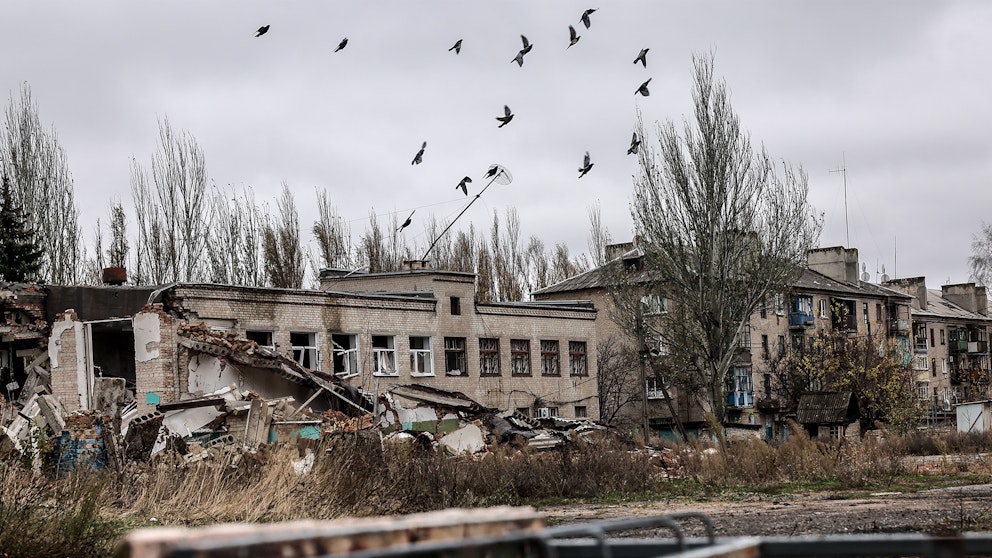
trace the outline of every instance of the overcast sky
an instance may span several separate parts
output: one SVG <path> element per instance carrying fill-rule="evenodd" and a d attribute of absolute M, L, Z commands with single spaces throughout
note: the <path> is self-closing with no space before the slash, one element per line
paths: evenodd
<path fill-rule="evenodd" d="M 561 1 L 321 1 L 173 0 L 165 2 L 7 0 L 0 11 L 0 83 L 6 105 L 24 81 L 30 85 L 44 123 L 54 125 L 69 160 L 87 243 L 115 196 L 130 210 L 129 157 L 148 164 L 154 150 L 159 116 L 195 136 L 204 152 L 210 177 L 219 187 L 252 186 L 258 200 L 273 204 L 282 180 L 293 189 L 305 229 L 316 218 L 314 189 L 325 188 L 358 239 L 372 210 L 384 220 L 417 211 L 406 240 L 425 248 L 423 219 L 432 212 L 440 219 L 454 217 L 468 200 L 453 188 L 464 175 L 473 177 L 471 195 L 485 184 L 481 177 L 491 163 L 503 164 L 515 178 L 510 186 L 492 186 L 459 224 L 488 228 L 492 212 L 516 207 L 524 237 L 539 235 L 548 245 L 565 241 L 574 253 L 587 252 L 588 208 L 597 203 L 615 242 L 631 238 L 630 199 L 637 158 L 626 155 L 638 108 L 649 123 L 689 115 L 692 54 L 712 51 L 743 125 L 773 156 L 806 168 L 813 204 L 826 215 L 820 246 L 856 246 L 874 282 L 883 267 L 891 277 L 926 276 L 930 286 L 967 281 L 971 237 L 990 216 L 992 165 L 992 2 L 841 1 L 618 1 L 585 4 Z M 510 62 L 520 48 L 522 33 L 535 45 L 521 68 Z M 595 167 L 580 180 L 577 171 L 587 150 Z M 510 125 L 496 128 L 505 104 L 516 114 Z M 409 164 L 423 141 L 429 142 L 421 166 Z M 631 63 L 641 48 L 650 48 L 646 68 Z M 583 9 L 594 7 L 589 30 L 578 22 Z M 843 161 L 847 168 L 848 243 L 844 203 Z M 650 77 L 650 97 L 634 96 L 635 89 Z M 566 51 L 570 23 L 582 38 Z M 458 38 L 464 40 L 460 55 L 447 51 Z M 254 31 L 269 24 L 270 32 L 256 39 Z M 331 52 L 347 36 L 347 48 Z"/>

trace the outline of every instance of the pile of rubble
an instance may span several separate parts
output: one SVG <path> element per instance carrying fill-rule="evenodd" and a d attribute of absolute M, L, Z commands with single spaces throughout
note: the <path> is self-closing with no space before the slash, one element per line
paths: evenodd
<path fill-rule="evenodd" d="M 261 446 L 290 443 L 305 446 L 328 436 L 345 433 L 363 433 L 386 444 L 407 442 L 448 455 L 484 455 L 497 444 L 521 448 L 548 449 L 604 437 L 621 438 L 615 431 L 589 420 L 550 417 L 533 419 L 518 412 L 487 408 L 461 393 L 419 384 L 395 386 L 374 398 L 334 376 L 310 370 L 286 356 L 230 334 L 212 331 L 202 325 L 182 326 L 178 343 L 197 355 L 236 368 L 240 377 L 253 374 L 262 379 L 257 391 L 236 383 L 206 393 L 188 394 L 178 401 L 139 405 L 121 377 L 95 378 L 93 400 L 97 409 L 68 413 L 52 393 L 43 355 L 29 366 L 29 379 L 17 401 L 7 406 L 0 443 L 0 457 L 17 456 L 37 468 L 48 466 L 60 472 L 79 467 L 122 467 L 125 463 L 158 460 L 187 464 L 257 451 Z M 301 401 L 287 393 L 304 394 Z"/>

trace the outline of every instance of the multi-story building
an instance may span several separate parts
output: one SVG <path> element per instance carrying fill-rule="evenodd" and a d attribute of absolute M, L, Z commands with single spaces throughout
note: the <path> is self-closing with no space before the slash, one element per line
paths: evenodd
<path fill-rule="evenodd" d="M 808 346 L 816 335 L 829 331 L 843 332 L 849 336 L 877 335 L 890 340 L 899 350 L 900 358 L 909 359 L 910 296 L 863 280 L 858 275 L 858 253 L 856 249 L 833 247 L 809 251 L 807 268 L 790 285 L 788 292 L 776 295 L 750 319 L 748 326 L 741 334 L 739 349 L 734 359 L 727 389 L 727 423 L 739 427 L 751 426 L 766 437 L 777 436 L 795 410 L 778 400 L 775 382 L 770 367 L 790 353 Z M 673 412 L 690 429 L 702 422 L 701 410 L 690 404 L 685 394 L 667 393 L 649 371 L 642 376 L 643 394 L 625 406 L 625 415 L 630 425 L 648 424 L 653 430 L 664 431 L 671 429 Z M 610 290 L 612 278 L 603 266 L 533 293 L 538 300 L 567 300 L 578 296 L 595 300 L 600 312 L 597 322 L 601 344 L 621 331 L 611 320 L 614 310 Z M 642 255 L 632 244 L 617 245 L 612 255 L 624 261 L 623 268 L 638 274 Z M 641 305 L 644 313 L 667 312 L 668 300 L 647 300 Z M 622 336 L 629 352 L 646 356 L 636 346 L 636 336 Z M 669 394 L 674 401 L 665 400 Z"/>
<path fill-rule="evenodd" d="M 928 289 L 924 277 L 894 279 L 884 284 L 888 287 L 912 295 L 912 343 L 913 366 L 917 373 L 917 384 L 921 399 L 925 401 L 931 418 L 939 421 L 950 419 L 954 414 L 953 405 L 962 402 L 985 400 L 990 397 L 990 367 L 988 333 L 992 320 L 988 315 L 986 288 L 972 283 L 943 285 L 940 290 Z"/>
<path fill-rule="evenodd" d="M 321 291 L 242 287 L 208 284 L 173 284 L 154 292 L 144 309 L 135 314 L 120 316 L 113 335 L 95 335 L 108 328 L 71 312 L 64 313 L 52 327 L 52 386 L 69 410 L 91 406 L 94 377 L 124 377 L 139 406 L 174 402 L 220 389 L 232 383 L 270 398 L 291 394 L 299 403 L 318 396 L 333 403 L 333 394 L 346 384 L 368 394 L 380 394 L 399 384 L 422 384 L 463 393 L 486 406 L 538 415 L 598 419 L 596 308 L 588 301 L 544 303 L 486 303 L 475 301 L 475 274 L 421 268 L 388 273 L 324 270 Z M 191 325 L 234 339 L 250 339 L 248 356 L 240 344 L 213 346 L 190 334 Z M 271 356 L 286 358 L 294 365 L 286 368 Z M 285 379 L 294 384 L 287 392 Z"/>

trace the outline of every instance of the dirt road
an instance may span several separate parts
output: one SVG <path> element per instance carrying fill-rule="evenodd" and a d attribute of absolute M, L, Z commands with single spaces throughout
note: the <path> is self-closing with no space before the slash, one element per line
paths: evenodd
<path fill-rule="evenodd" d="M 656 501 L 611 505 L 576 505 L 542 508 L 554 524 L 581 522 L 638 515 L 659 514 L 693 510 L 707 514 L 713 520 L 717 536 L 766 536 L 826 534 L 914 532 L 944 534 L 954 531 L 992 531 L 992 484 L 926 490 L 912 493 L 877 493 L 854 497 L 825 494 L 795 494 L 783 496 L 756 495 L 733 501 L 707 502 Z M 700 529 L 693 527 L 687 530 L 690 537 L 703 535 Z M 663 532 L 653 533 L 637 533 L 636 536 L 669 536 Z"/>

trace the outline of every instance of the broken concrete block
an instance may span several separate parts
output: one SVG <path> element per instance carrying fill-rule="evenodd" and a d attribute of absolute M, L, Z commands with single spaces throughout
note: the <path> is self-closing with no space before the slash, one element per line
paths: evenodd
<path fill-rule="evenodd" d="M 133 418 L 130 423 L 125 440 L 125 453 L 128 459 L 143 461 L 150 457 L 158 439 L 164 417 L 161 413 L 156 411 Z"/>
<path fill-rule="evenodd" d="M 481 429 L 475 423 L 470 423 L 439 439 L 441 447 L 453 454 L 471 453 L 475 453 L 482 450 L 485 445 L 485 438 Z"/>

